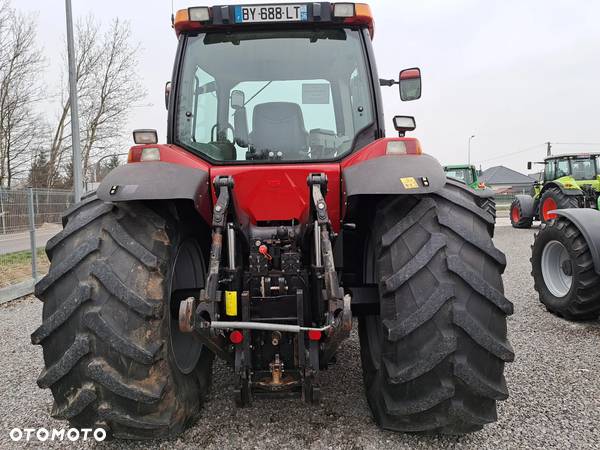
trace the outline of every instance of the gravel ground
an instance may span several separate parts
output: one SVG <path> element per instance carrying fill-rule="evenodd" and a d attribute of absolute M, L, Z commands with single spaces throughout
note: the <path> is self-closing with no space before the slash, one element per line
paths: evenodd
<path fill-rule="evenodd" d="M 534 230 L 514 230 L 509 227 L 497 227 L 496 243 L 507 254 L 508 266 L 504 280 L 507 296 L 515 303 L 515 314 L 509 320 L 509 331 L 517 361 L 507 366 L 506 374 L 511 397 L 499 406 L 499 421 L 474 434 L 458 438 L 397 434 L 381 431 L 373 424 L 363 392 L 357 333 L 343 346 L 336 366 L 321 375 L 323 401 L 320 407 L 308 407 L 298 400 L 259 401 L 251 408 L 240 410 L 235 408 L 232 398 L 233 378 L 229 370 L 220 363 L 215 368 L 213 389 L 199 422 L 176 440 L 139 443 L 116 441 L 99 444 L 77 442 L 72 448 L 174 448 L 178 449 L 267 448 L 342 448 L 347 449 L 396 448 L 400 449 L 419 448 L 518 449 L 539 448 L 600 448 L 600 322 L 573 324 L 554 317 L 542 308 L 533 289 L 529 259 Z M 8 438 L 11 428 L 67 428 L 66 423 L 55 421 L 48 416 L 52 401 L 49 391 L 37 389 L 35 381 L 42 364 L 42 350 L 30 344 L 29 335 L 40 323 L 41 303 L 31 297 L 0 307 L 0 378 L 4 381 L 0 386 L 0 448 L 20 448 L 24 444 L 15 444 Z M 42 447 L 67 448 L 66 442 L 49 445 L 46 441 Z M 31 447 L 40 448 L 40 443 L 31 443 Z"/>

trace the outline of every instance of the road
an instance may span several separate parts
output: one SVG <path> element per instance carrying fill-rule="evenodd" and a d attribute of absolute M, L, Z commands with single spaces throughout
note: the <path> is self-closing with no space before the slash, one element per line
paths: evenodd
<path fill-rule="evenodd" d="M 510 397 L 498 407 L 498 422 L 486 426 L 482 431 L 462 437 L 427 436 L 391 433 L 379 430 L 373 422 L 363 391 L 358 339 L 355 331 L 341 348 L 336 365 L 320 375 L 323 400 L 320 406 L 310 407 L 297 400 L 259 400 L 250 408 L 236 410 L 232 398 L 235 377 L 221 362 L 215 365 L 212 390 L 199 421 L 178 438 L 168 441 L 135 443 L 126 441 L 107 442 L 98 446 L 89 443 L 44 443 L 43 448 L 145 449 L 155 447 L 175 449 L 215 449 L 232 448 L 255 449 L 500 449 L 600 449 L 600 322 L 569 323 L 548 313 L 539 302 L 530 275 L 529 253 L 535 230 L 515 230 L 508 226 L 498 226 L 494 242 L 506 253 L 508 264 L 504 279 L 506 295 L 515 304 L 515 314 L 508 319 L 509 336 L 516 354 L 515 362 L 507 365 L 506 374 Z M 23 448 L 9 440 L 8 433 L 14 427 L 67 428 L 66 423 L 50 419 L 52 399 L 50 391 L 37 388 L 35 380 L 43 365 L 41 348 L 30 345 L 29 334 L 40 325 L 42 304 L 31 297 L 0 307 L 0 380 L 0 449 Z"/>
<path fill-rule="evenodd" d="M 3 235 L 0 235 L 0 255 L 31 249 L 30 238 L 30 234 L 28 230 L 27 232 L 15 233 Z M 36 230 L 36 246 L 39 248 L 44 247 L 49 239 L 59 232 L 63 228 L 57 224 L 44 224 L 44 226 Z"/>

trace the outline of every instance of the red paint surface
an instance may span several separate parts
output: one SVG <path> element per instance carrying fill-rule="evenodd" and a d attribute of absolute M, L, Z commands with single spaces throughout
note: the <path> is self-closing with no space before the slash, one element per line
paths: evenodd
<path fill-rule="evenodd" d="M 213 166 L 196 155 L 174 145 L 140 145 L 132 147 L 130 151 L 130 160 L 138 161 L 143 147 L 159 148 L 162 161 L 186 166 L 208 172 L 211 182 L 212 202 L 208 211 L 212 211 L 216 196 L 212 182 L 217 175 L 231 175 L 234 179 L 234 197 L 237 205 L 250 219 L 252 223 L 267 221 L 289 221 L 293 219 L 300 222 L 307 222 L 310 204 L 309 189 L 306 182 L 309 173 L 326 173 L 328 180 L 328 192 L 326 198 L 329 214 L 334 231 L 339 232 L 341 225 L 342 206 L 341 179 L 341 171 L 351 166 L 386 154 L 387 143 L 391 141 L 404 141 L 409 150 L 417 147 L 418 140 L 414 138 L 382 138 L 351 154 L 339 163 L 303 164 L 272 164 L 250 165 Z M 210 217 L 203 215 L 210 222 Z"/>
<path fill-rule="evenodd" d="M 289 164 L 214 166 L 210 169 L 211 181 L 217 176 L 233 176 L 234 184 L 233 194 L 238 207 L 248 215 L 252 223 L 263 221 L 286 221 L 295 220 L 301 222 L 307 222 L 310 204 L 309 189 L 307 182 L 308 175 L 312 173 L 326 173 L 329 181 L 326 199 L 330 219 L 334 230 L 339 232 L 340 226 L 340 164 L 324 163 L 326 164 Z M 217 200 L 213 187 L 213 201 Z"/>

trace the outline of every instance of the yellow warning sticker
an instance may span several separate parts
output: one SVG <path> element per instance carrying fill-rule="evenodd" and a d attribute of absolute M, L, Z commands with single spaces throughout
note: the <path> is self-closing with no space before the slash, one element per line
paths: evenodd
<path fill-rule="evenodd" d="M 416 189 L 419 187 L 415 178 L 411 177 L 406 177 L 400 179 L 405 189 Z"/>
<path fill-rule="evenodd" d="M 229 316 L 237 316 L 237 292 L 235 291 L 225 291 L 225 303 L 226 315 Z"/>

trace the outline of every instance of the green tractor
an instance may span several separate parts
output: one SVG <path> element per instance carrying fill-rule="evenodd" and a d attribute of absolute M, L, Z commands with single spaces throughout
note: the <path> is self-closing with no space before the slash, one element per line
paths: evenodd
<path fill-rule="evenodd" d="M 485 189 L 485 183 L 479 182 L 476 168 L 472 165 L 449 165 L 443 167 L 447 177 L 458 181 L 464 183 L 472 189 L 476 190 L 480 190 Z"/>
<path fill-rule="evenodd" d="M 544 164 L 544 170 L 540 176 L 540 180 L 533 185 L 533 195 L 517 195 L 510 208 L 510 217 L 512 226 L 516 228 L 530 228 L 534 219 L 545 223 L 557 217 L 554 211 L 558 209 L 579 208 L 588 208 L 599 209 L 600 181 L 600 153 L 586 154 L 568 154 L 548 157 L 544 161 L 534 164 Z M 529 162 L 527 167 L 530 171 L 533 163 Z"/>
<path fill-rule="evenodd" d="M 496 208 L 493 190 L 487 187 L 484 182 L 478 180 L 478 172 L 474 165 L 464 164 L 462 165 L 448 165 L 443 167 L 446 177 L 465 184 L 471 189 L 478 192 L 479 196 L 486 199 L 481 207 L 489 212 L 496 219 Z"/>

